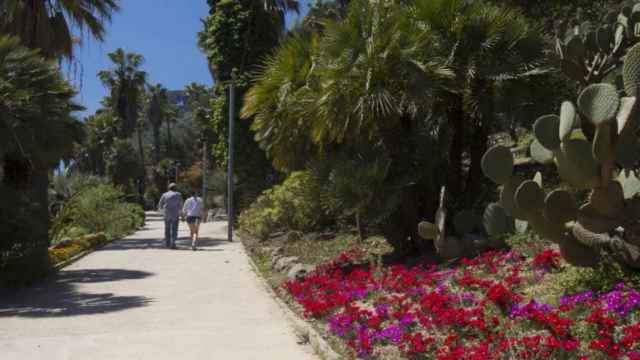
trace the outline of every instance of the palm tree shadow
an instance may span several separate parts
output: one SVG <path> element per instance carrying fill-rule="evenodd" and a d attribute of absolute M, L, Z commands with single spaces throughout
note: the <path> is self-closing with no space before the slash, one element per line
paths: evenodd
<path fill-rule="evenodd" d="M 79 316 L 115 312 L 149 305 L 153 300 L 143 296 L 119 296 L 112 293 L 89 293 L 80 291 L 78 284 L 96 283 L 142 279 L 154 275 L 147 272 L 133 270 L 115 269 L 96 269 L 94 270 L 70 270 L 61 272 L 44 283 L 31 288 L 25 289 L 5 297 L 0 294 L 0 317 L 28 317 L 33 318 Z"/>

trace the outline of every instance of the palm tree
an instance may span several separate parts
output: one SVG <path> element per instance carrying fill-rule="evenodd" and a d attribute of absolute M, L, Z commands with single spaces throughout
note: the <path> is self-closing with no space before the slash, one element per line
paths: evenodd
<path fill-rule="evenodd" d="M 294 34 L 271 56 L 267 59 L 261 73 L 258 77 L 256 83 L 246 92 L 240 116 L 245 119 L 252 119 L 251 129 L 256 132 L 255 139 L 266 150 L 272 161 L 274 167 L 282 171 L 291 171 L 301 167 L 306 161 L 312 151 L 309 122 L 301 121 L 303 109 L 310 104 L 305 102 L 305 96 L 315 84 L 310 80 L 313 75 L 314 54 L 317 50 L 317 36 L 310 34 L 299 34 Z"/>
<path fill-rule="evenodd" d="M 161 160 L 160 145 L 160 130 L 165 118 L 168 104 L 168 101 L 166 89 L 160 84 L 155 84 L 157 85 L 149 86 L 148 90 L 151 96 L 147 110 L 147 117 L 152 127 L 154 146 L 154 160 L 156 164 Z"/>
<path fill-rule="evenodd" d="M 0 242 L 0 286 L 12 276 L 19 278 L 41 275 L 41 271 L 46 272 L 48 239 L 48 172 L 62 160 L 71 158 L 75 142 L 80 139 L 81 123 L 71 116 L 72 112 L 83 109 L 72 102 L 75 92 L 69 83 L 64 81 L 55 62 L 43 59 L 36 50 L 30 50 L 20 45 L 20 40 L 14 37 L 0 36 L 0 122 L 0 193 L 4 194 L 0 206 L 0 231 L 2 238 Z"/>
<path fill-rule="evenodd" d="M 288 12 L 292 12 L 299 13 L 300 9 L 299 2 L 296 0 L 263 0 L 264 9 L 269 13 L 277 17 L 281 25 L 281 29 L 284 30 L 285 28 L 285 17 Z"/>
<path fill-rule="evenodd" d="M 43 55 L 50 58 L 72 58 L 74 45 L 79 42 L 78 38 L 74 37 L 71 29 L 76 28 L 87 31 L 91 36 L 100 41 L 104 39 L 105 33 L 104 22 L 110 20 L 113 13 L 119 10 L 118 0 L 2 0 L 0 4 L 0 33 L 6 33 L 19 37 L 24 45 L 30 48 L 36 48 L 41 50 Z"/>
<path fill-rule="evenodd" d="M 419 152 L 419 137 L 434 103 L 453 74 L 444 65 L 445 60 L 432 56 L 423 62 L 424 53 L 432 54 L 437 52 L 429 47 L 438 44 L 425 34 L 416 38 L 417 29 L 408 29 L 406 9 L 393 0 L 353 0 L 345 19 L 340 22 L 329 22 L 318 44 L 302 35 L 292 37 L 267 63 L 265 70 L 246 96 L 243 117 L 256 116 L 253 126 L 257 139 L 279 167 L 288 166 L 301 152 L 301 146 L 312 146 L 327 152 L 343 144 L 347 147 L 354 144 L 371 147 L 381 146 L 391 162 L 385 180 L 387 185 L 406 178 L 406 174 L 416 174 L 414 178 L 393 187 L 403 189 L 395 192 L 404 199 L 392 223 L 401 225 L 388 228 L 385 233 L 398 252 L 415 251 L 423 242 L 417 238 L 417 225 L 419 218 L 420 196 L 416 178 L 425 173 L 414 159 Z"/>
<path fill-rule="evenodd" d="M 174 141 L 173 137 L 172 124 L 176 124 L 178 117 L 178 111 L 176 107 L 169 103 L 166 109 L 164 119 L 166 124 L 167 136 L 167 151 L 166 156 L 170 158 L 174 156 Z"/>
<path fill-rule="evenodd" d="M 141 198 L 144 194 L 145 184 L 145 163 L 144 148 L 142 138 L 143 125 L 139 120 L 140 109 L 142 96 L 146 82 L 146 72 L 139 70 L 144 61 L 143 56 L 135 53 L 127 53 L 123 49 L 119 48 L 108 55 L 115 66 L 115 67 L 109 70 L 100 71 L 98 76 L 103 83 L 110 91 L 111 104 L 113 113 L 117 115 L 120 121 L 119 138 L 124 139 L 129 138 L 135 130 L 137 136 L 138 148 L 141 167 L 141 177 L 139 180 L 139 191 Z"/>
<path fill-rule="evenodd" d="M 544 60 L 544 41 L 539 30 L 529 24 L 523 14 L 516 10 L 482 3 L 459 0 L 422 0 L 414 2 L 411 8 L 412 19 L 422 31 L 437 36 L 440 46 L 441 55 L 448 59 L 447 64 L 455 73 L 454 86 L 441 99 L 440 105 L 445 108 L 452 135 L 450 147 L 449 181 L 448 190 L 453 193 L 463 193 L 462 153 L 468 149 L 471 160 L 464 193 L 469 194 L 468 205 L 479 190 L 481 174 L 480 161 L 486 149 L 489 131 L 495 126 L 496 106 L 505 87 L 543 73 L 542 67 Z"/>

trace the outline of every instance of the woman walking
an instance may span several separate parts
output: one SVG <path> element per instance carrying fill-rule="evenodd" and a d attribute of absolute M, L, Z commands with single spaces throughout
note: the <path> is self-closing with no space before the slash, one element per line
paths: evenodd
<path fill-rule="evenodd" d="M 192 244 L 192 250 L 196 251 L 196 245 L 198 238 L 199 234 L 199 227 L 202 215 L 203 209 L 203 202 L 201 198 L 197 196 L 197 192 L 193 191 L 191 197 L 186 200 L 183 207 L 183 213 L 186 217 L 186 221 L 189 227 L 191 236 Z"/>

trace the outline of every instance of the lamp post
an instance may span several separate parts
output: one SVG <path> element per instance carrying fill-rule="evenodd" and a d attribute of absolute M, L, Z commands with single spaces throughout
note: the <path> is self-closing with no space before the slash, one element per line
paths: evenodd
<path fill-rule="evenodd" d="M 207 204 L 207 158 L 208 143 L 207 142 L 206 135 L 203 136 L 202 161 L 202 190 L 201 194 L 203 203 L 203 219 L 208 222 L 208 218 L 207 211 L 208 211 Z"/>
<path fill-rule="evenodd" d="M 233 204 L 233 181 L 234 159 L 234 143 L 235 111 L 235 91 L 236 69 L 234 68 L 231 74 L 231 81 L 229 91 L 229 128 L 228 151 L 227 191 L 227 206 L 228 228 L 228 241 L 232 243 L 233 239 L 234 209 Z"/>

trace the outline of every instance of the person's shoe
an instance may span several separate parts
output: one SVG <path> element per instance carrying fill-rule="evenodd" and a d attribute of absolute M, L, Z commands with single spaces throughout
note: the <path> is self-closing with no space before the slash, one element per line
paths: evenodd
<path fill-rule="evenodd" d="M 196 246 L 194 245 L 192 245 L 192 250 L 195 251 L 196 251 Z"/>

